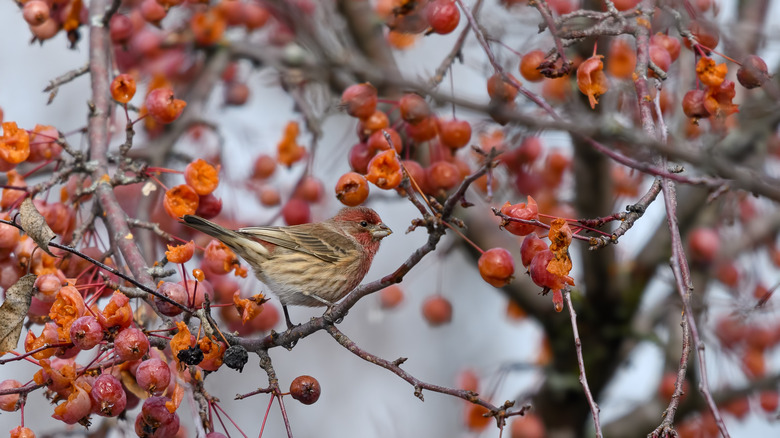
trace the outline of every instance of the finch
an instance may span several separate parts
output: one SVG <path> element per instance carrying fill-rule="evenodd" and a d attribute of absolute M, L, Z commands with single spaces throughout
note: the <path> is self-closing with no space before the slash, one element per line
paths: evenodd
<path fill-rule="evenodd" d="M 382 239 L 393 232 L 381 220 L 380 216 L 372 209 L 364 207 L 343 208 L 336 216 L 322 222 L 283 227 L 250 227 L 231 230 L 194 215 L 182 216 L 183 223 L 221 241 L 252 266 L 255 275 L 273 292 L 278 296 L 283 307 L 288 326 L 291 327 L 286 305 L 317 306 L 331 306 L 360 284 L 368 271 Z"/>

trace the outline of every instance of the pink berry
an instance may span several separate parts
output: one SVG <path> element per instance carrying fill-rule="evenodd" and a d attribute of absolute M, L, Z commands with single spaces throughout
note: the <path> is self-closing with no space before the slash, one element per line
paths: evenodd
<path fill-rule="evenodd" d="M 72 324 L 70 330 L 70 338 L 76 348 L 83 350 L 89 350 L 97 346 L 104 338 L 103 328 L 99 321 L 94 316 L 86 315 L 75 320 Z"/>
<path fill-rule="evenodd" d="M 153 358 L 141 362 L 136 371 L 135 375 L 137 383 L 145 390 L 150 393 L 158 395 L 165 391 L 170 382 L 171 376 L 170 368 L 167 363 L 159 359 Z"/>
<path fill-rule="evenodd" d="M 122 361 L 130 361 L 140 359 L 148 352 L 150 345 L 148 338 L 141 330 L 133 327 L 129 327 L 120 331 L 117 335 L 114 341 L 115 351 L 117 358 Z"/>
<path fill-rule="evenodd" d="M 127 400 L 125 391 L 121 383 L 117 378 L 110 374 L 104 373 L 97 377 L 93 383 L 90 395 L 93 405 L 93 411 L 101 416 L 108 417 L 115 417 L 125 410 Z"/>

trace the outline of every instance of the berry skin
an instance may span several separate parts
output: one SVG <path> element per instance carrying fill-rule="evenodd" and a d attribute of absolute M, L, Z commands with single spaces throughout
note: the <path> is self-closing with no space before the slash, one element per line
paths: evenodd
<path fill-rule="evenodd" d="M 307 375 L 303 375 L 295 378 L 291 384 L 290 389 L 290 393 L 293 398 L 304 404 L 309 405 L 313 404 L 319 399 L 321 392 L 321 388 L 319 382 L 314 378 Z"/>
<path fill-rule="evenodd" d="M 422 311 L 424 317 L 430 326 L 435 327 L 451 322 L 453 310 L 451 303 L 444 297 L 440 295 L 435 295 L 426 299 L 423 304 Z"/>
<path fill-rule="evenodd" d="M 514 272 L 514 261 L 509 251 L 503 248 L 492 248 L 482 254 L 478 262 L 479 271 L 483 279 L 488 283 L 495 287 L 502 287 L 508 284 L 512 281 Z"/>
<path fill-rule="evenodd" d="M 507 102 L 513 101 L 517 95 L 518 89 L 513 85 L 504 81 L 502 77 L 499 73 L 496 73 L 490 77 L 487 82 L 487 90 L 489 95 L 492 100 Z"/>
<path fill-rule="evenodd" d="M 708 118 L 711 114 L 710 111 L 706 108 L 705 103 L 707 96 L 706 91 L 699 89 L 697 90 L 691 90 L 686 93 L 683 98 L 682 103 L 684 114 L 688 117 L 696 119 Z"/>

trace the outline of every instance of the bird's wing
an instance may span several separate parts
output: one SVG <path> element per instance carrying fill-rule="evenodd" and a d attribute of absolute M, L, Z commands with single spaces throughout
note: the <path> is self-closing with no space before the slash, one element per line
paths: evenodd
<path fill-rule="evenodd" d="M 343 258 L 346 253 L 355 248 L 355 242 L 345 235 L 324 227 L 313 228 L 309 226 L 303 229 L 293 226 L 291 227 L 249 227 L 236 230 L 241 234 L 285 248 L 314 256 L 324 261 L 333 263 Z"/>

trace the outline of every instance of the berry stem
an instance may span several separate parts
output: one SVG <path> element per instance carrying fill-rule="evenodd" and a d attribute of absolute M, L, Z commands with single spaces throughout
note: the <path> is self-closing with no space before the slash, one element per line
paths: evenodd
<path fill-rule="evenodd" d="M 478 251 L 479 251 L 480 254 L 484 254 L 486 252 L 480 248 L 477 244 L 472 241 L 457 229 L 445 221 L 442 221 L 443 224 L 452 230 Z"/>

